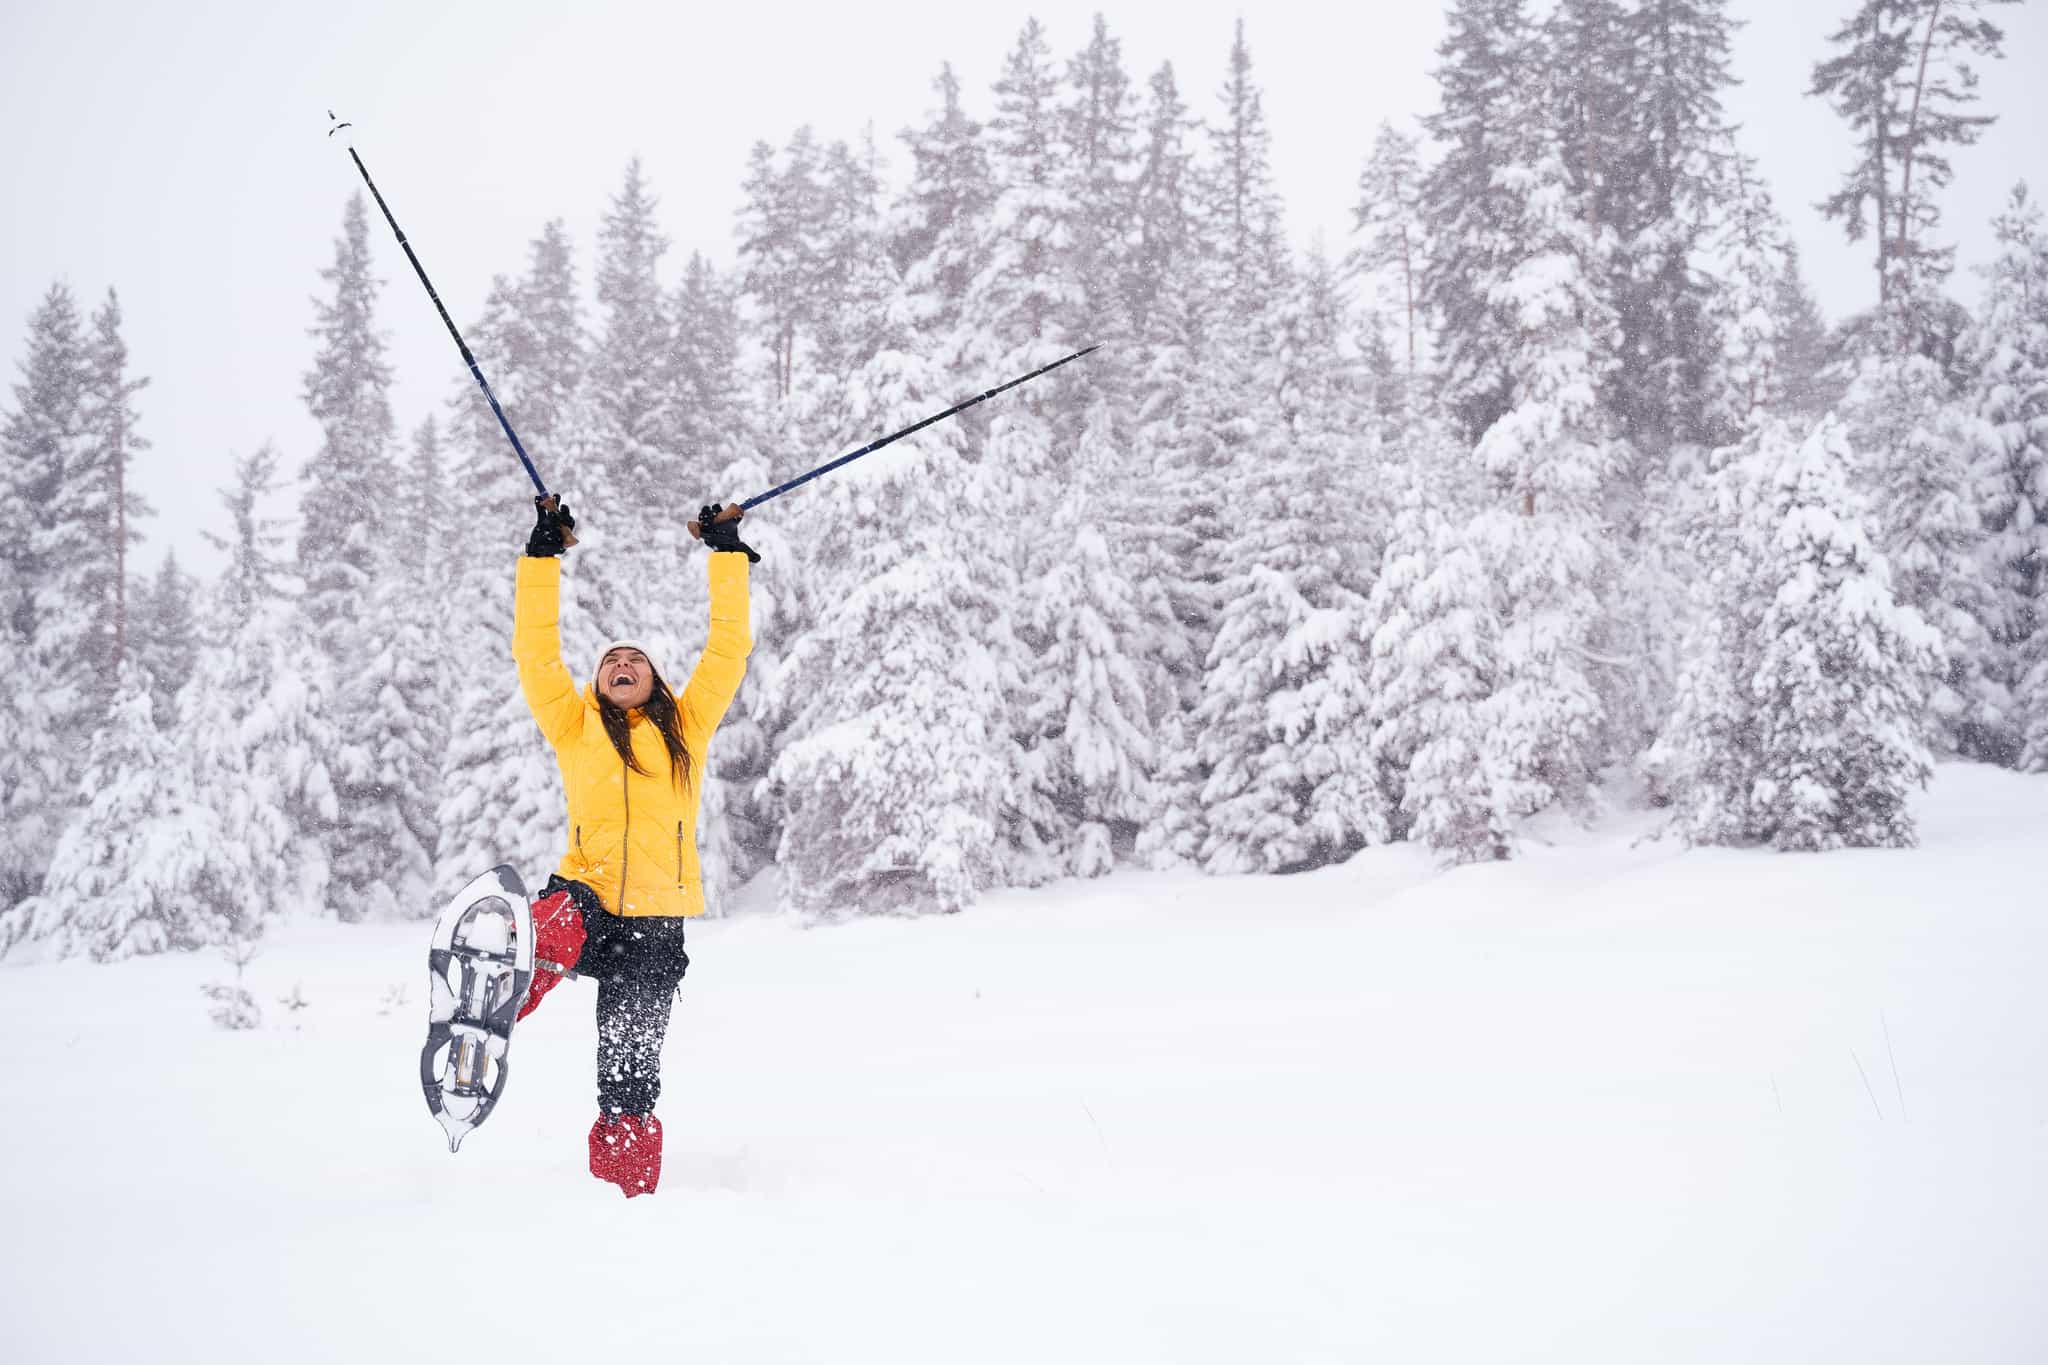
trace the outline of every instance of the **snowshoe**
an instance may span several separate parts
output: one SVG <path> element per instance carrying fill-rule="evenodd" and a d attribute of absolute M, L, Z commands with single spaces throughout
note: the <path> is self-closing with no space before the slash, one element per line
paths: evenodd
<path fill-rule="evenodd" d="M 447 1135 L 450 1152 L 490 1115 L 504 1092 L 511 1028 L 528 994 L 534 971 L 534 934 L 527 894 L 515 869 L 502 865 L 472 880 L 448 902 L 435 925 L 429 951 L 430 1015 L 428 1035 L 420 1057 L 420 1077 L 428 1107 Z"/>

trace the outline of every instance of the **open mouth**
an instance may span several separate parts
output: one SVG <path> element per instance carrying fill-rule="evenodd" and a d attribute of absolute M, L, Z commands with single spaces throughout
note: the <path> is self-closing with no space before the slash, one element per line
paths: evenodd
<path fill-rule="evenodd" d="M 618 673 L 611 679 L 611 685 L 616 689 L 630 688 L 635 681 L 630 673 Z"/>

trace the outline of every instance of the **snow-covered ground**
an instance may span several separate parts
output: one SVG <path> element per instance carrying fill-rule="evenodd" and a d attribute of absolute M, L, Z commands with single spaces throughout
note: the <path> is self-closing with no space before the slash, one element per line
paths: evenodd
<path fill-rule="evenodd" d="M 1311 877 L 1226 879 L 1137 874 L 998 897 L 959 917 L 802 929 L 766 915 L 700 923 L 666 1062 L 667 1161 L 659 1194 L 629 1202 L 584 1172 L 594 1038 L 589 983 L 565 986 L 519 1031 L 505 1104 L 451 1157 L 414 1078 L 425 1013 L 424 926 L 303 926 L 276 933 L 247 971 L 267 1011 L 259 1032 L 215 1030 L 198 986 L 232 974 L 217 956 L 0 969 L 0 1358 L 12 1362 L 242 1361 L 1155 1362 L 2041 1362 L 2048 1349 L 2048 780 L 1948 766 L 1921 804 L 1922 850 L 1795 857 L 1638 842 L 1655 820 L 1619 815 L 1589 831 L 1558 824 L 1519 862 L 1439 873 L 1413 848 L 1382 849 Z"/>

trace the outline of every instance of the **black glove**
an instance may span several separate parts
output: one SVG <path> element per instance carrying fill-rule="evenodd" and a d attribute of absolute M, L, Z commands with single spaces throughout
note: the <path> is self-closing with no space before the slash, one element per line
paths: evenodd
<path fill-rule="evenodd" d="M 712 504 L 701 507 L 698 523 L 702 541 L 713 551 L 744 552 L 752 564 L 760 561 L 760 555 L 738 538 L 739 518 L 719 522 L 717 518 L 722 509 L 722 504 Z"/>
<path fill-rule="evenodd" d="M 530 557 L 553 557 L 561 555 L 573 539 L 574 518 L 566 504 L 550 506 L 551 498 L 536 497 L 537 521 L 527 544 L 526 555 Z"/>

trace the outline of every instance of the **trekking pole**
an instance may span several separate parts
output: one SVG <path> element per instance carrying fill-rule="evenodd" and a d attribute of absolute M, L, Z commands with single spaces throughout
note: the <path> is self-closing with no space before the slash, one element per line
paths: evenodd
<path fill-rule="evenodd" d="M 556 497 L 547 488 L 511 425 L 479 366 L 427 275 L 421 263 L 352 143 L 346 143 L 349 154 L 426 291 L 446 328 L 541 498 Z M 338 120 L 329 130 L 328 137 L 353 125 Z M 574 545 L 574 537 L 565 531 L 565 544 Z M 330 109 L 330 121 L 336 118 Z"/>
<path fill-rule="evenodd" d="M 1007 382 L 830 461 L 742 502 L 725 507 L 714 519 L 720 522 L 736 520 L 746 511 L 929 426 L 965 411 L 1001 393 L 1030 381 L 1100 348 L 1098 343 L 1071 354 L 1020 377 Z M 691 535 L 701 539 L 700 524 L 693 520 L 686 524 Z"/>

